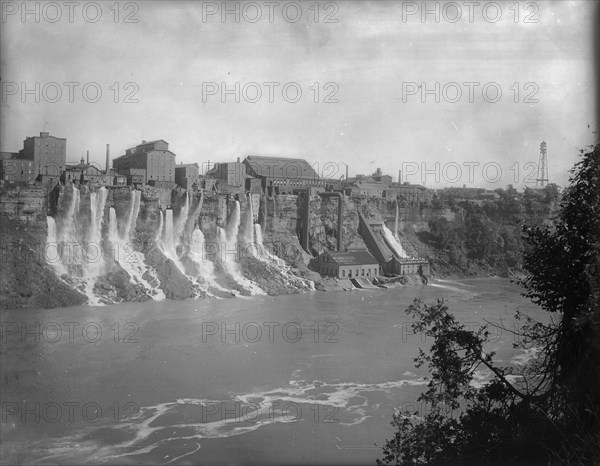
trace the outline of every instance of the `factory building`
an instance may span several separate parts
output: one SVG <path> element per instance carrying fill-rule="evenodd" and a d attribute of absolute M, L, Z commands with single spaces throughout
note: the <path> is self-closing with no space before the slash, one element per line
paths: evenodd
<path fill-rule="evenodd" d="M 347 251 L 324 251 L 318 258 L 318 267 L 319 273 L 337 278 L 348 278 L 375 277 L 380 275 L 380 268 L 377 260 L 368 252 L 364 250 L 349 250 Z"/>
<path fill-rule="evenodd" d="M 315 187 L 325 190 L 325 183 L 305 159 L 277 157 L 249 156 L 242 161 L 246 167 L 246 172 L 249 176 L 260 179 L 263 191 L 269 195 L 284 194 L 293 194 L 295 189 Z"/>
<path fill-rule="evenodd" d="M 176 155 L 168 149 L 168 143 L 162 139 L 149 142 L 145 141 L 134 147 L 126 150 L 125 155 L 118 157 L 113 160 L 113 168 L 120 174 L 128 177 L 128 181 L 133 180 L 157 186 L 165 186 L 174 185 L 175 181 L 175 159 Z"/>

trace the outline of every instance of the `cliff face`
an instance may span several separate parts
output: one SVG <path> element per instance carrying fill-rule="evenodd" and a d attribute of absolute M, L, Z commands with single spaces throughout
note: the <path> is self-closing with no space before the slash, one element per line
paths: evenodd
<path fill-rule="evenodd" d="M 84 303 L 93 294 L 98 301 L 108 303 L 165 298 L 223 297 L 260 291 L 271 294 L 292 293 L 312 289 L 312 282 L 320 281 L 320 276 L 307 268 L 311 258 L 326 250 L 336 250 L 338 231 L 338 198 L 315 195 L 310 198 L 308 206 L 308 251 L 304 251 L 299 241 L 307 225 L 303 216 L 306 209 L 305 200 L 294 195 L 256 196 L 252 204 L 257 226 L 250 222 L 250 200 L 244 196 L 189 192 L 179 188 L 168 190 L 145 186 L 138 192 L 127 186 L 100 188 L 57 186 L 52 189 L 41 186 L 2 185 L 0 202 L 0 224 L 3 267 L 0 283 L 0 305 L 5 308 L 66 306 Z M 367 218 L 385 222 L 391 231 L 398 223 L 398 234 L 407 254 L 430 259 L 437 273 L 459 273 L 462 267 L 446 267 L 441 251 L 429 240 L 429 222 L 441 218 L 456 222 L 456 213 L 447 209 L 407 207 L 396 210 L 396 202 L 383 199 L 344 197 L 342 213 L 342 249 L 367 248 L 358 231 L 359 211 Z M 54 241 L 78 242 L 85 247 L 96 241 L 102 257 L 95 265 L 80 260 L 63 268 L 50 265 L 44 252 L 47 246 L 50 221 L 54 222 L 60 237 Z M 77 213 L 73 214 L 74 203 L 79 205 Z"/>
<path fill-rule="evenodd" d="M 87 298 L 58 277 L 46 260 L 46 256 L 52 253 L 45 248 L 47 235 L 46 212 L 48 208 L 48 190 L 42 186 L 1 186 L 0 191 L 0 308 L 40 307 L 47 308 L 81 304 L 86 302 Z"/>

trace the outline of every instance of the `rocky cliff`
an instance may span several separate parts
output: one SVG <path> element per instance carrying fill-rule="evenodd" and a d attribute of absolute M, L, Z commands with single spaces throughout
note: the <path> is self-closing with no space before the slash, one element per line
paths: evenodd
<path fill-rule="evenodd" d="M 3 185 L 0 201 L 3 264 L 7 271 L 2 273 L 0 302 L 3 308 L 66 306 L 90 302 L 108 303 L 154 299 L 174 299 L 224 297 L 257 293 L 277 294 L 302 292 L 310 289 L 322 278 L 307 267 L 311 258 L 326 250 L 336 249 L 340 233 L 342 249 L 366 248 L 358 230 L 359 210 L 367 217 L 385 221 L 391 230 L 396 224 L 396 203 L 381 199 L 343 198 L 342 231 L 338 233 L 338 198 L 315 195 L 310 197 L 308 205 L 309 222 L 304 218 L 305 200 L 295 195 L 255 196 L 252 209 L 256 223 L 250 218 L 250 198 L 243 195 L 191 192 L 178 188 L 171 190 L 145 186 L 138 191 L 127 186 L 99 187 L 69 185 L 50 188 L 41 186 Z M 449 213 L 425 209 L 399 208 L 399 234 L 409 253 L 423 257 L 435 257 L 427 244 L 420 242 L 416 233 L 427 230 L 428 220 Z M 56 243 L 51 249 L 56 256 L 59 244 L 76 244 L 80 253 L 65 259 L 52 261 L 45 250 L 53 239 Z M 304 251 L 299 240 L 305 232 L 308 228 L 308 248 Z M 96 252 L 91 262 L 89 250 Z"/>

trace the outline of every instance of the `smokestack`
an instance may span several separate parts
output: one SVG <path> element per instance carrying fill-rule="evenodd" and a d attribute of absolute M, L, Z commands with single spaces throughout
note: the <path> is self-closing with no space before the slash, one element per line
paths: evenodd
<path fill-rule="evenodd" d="M 110 158 L 109 152 L 110 144 L 106 144 L 106 174 L 110 173 L 109 172 L 109 168 Z"/>
<path fill-rule="evenodd" d="M 348 165 L 346 165 L 346 182 L 348 179 Z"/>
<path fill-rule="evenodd" d="M 87 150 L 86 163 L 87 164 L 89 165 L 89 150 Z"/>
<path fill-rule="evenodd" d="M 401 184 L 402 182 L 402 170 L 399 170 L 398 173 L 398 184 Z"/>

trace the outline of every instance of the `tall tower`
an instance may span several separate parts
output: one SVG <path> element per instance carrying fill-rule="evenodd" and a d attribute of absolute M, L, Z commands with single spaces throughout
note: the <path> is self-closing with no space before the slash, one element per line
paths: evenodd
<path fill-rule="evenodd" d="M 545 141 L 542 141 L 540 148 L 540 153 L 538 167 L 538 175 L 536 179 L 536 188 L 544 188 L 548 183 L 547 153 L 547 145 Z"/>
<path fill-rule="evenodd" d="M 106 169 L 105 173 L 107 174 L 109 173 L 110 155 L 110 144 L 106 144 Z"/>

